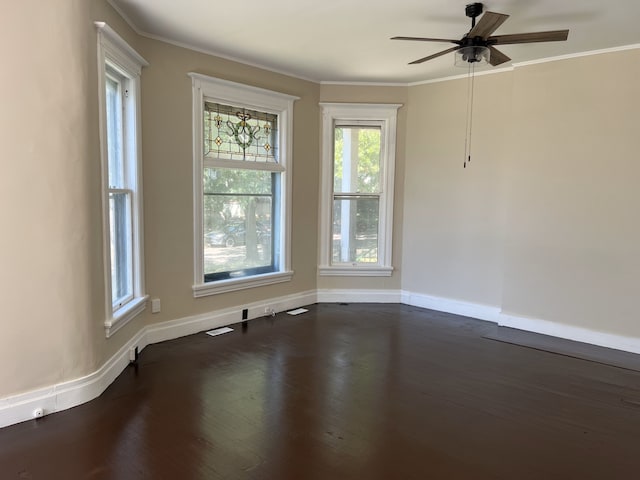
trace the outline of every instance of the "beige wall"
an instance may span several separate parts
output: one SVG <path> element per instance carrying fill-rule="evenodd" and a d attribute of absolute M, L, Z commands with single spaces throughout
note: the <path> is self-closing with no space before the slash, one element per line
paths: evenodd
<path fill-rule="evenodd" d="M 452 81 L 412 87 L 409 91 L 404 229 L 403 290 L 494 306 L 509 314 L 639 338 L 640 330 L 635 309 L 640 271 L 640 226 L 638 218 L 640 164 L 637 160 L 640 108 L 637 79 L 640 74 L 640 49 L 516 68 L 513 72 L 476 77 L 472 164 L 466 169 L 461 168 L 464 147 L 465 81 Z"/>
<path fill-rule="evenodd" d="M 87 103 L 87 98 L 95 98 L 97 90 L 95 67 L 96 50 L 88 3 L 81 0 L 46 2 L 31 0 L 4 6 L 0 42 L 3 72 L 0 78 L 0 140 L 3 150 L 3 163 L 0 192 L 0 266 L 0 289 L 2 297 L 2 323 L 0 337 L 0 397 L 78 377 L 94 371 L 102 359 L 93 347 L 104 309 L 99 204 L 100 177 L 97 136 L 97 102 Z"/>
<path fill-rule="evenodd" d="M 467 96 L 467 80 L 457 80 L 417 86 L 409 88 L 409 104 L 407 122 L 407 161 L 405 179 L 405 197 L 402 289 L 406 291 L 488 305 L 500 305 L 502 289 L 504 212 L 504 174 L 510 142 L 512 74 L 476 76 L 472 138 L 471 163 L 464 169 Z"/>
<path fill-rule="evenodd" d="M 637 92 L 640 73 L 640 49 L 525 67 L 514 71 L 514 130 L 509 173 L 508 224 L 503 310 L 527 316 L 640 338 L 637 304 L 640 269 L 640 225 L 638 211 L 640 203 L 638 148 L 640 136 L 640 97 Z"/>

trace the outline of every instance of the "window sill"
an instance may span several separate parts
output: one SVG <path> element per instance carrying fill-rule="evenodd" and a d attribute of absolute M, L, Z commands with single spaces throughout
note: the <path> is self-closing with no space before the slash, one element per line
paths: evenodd
<path fill-rule="evenodd" d="M 148 297 L 148 295 L 135 298 L 125 306 L 115 312 L 112 318 L 104 322 L 106 337 L 108 338 L 138 315 L 145 310 Z"/>
<path fill-rule="evenodd" d="M 339 266 L 318 266 L 318 272 L 320 276 L 348 276 L 371 277 L 391 277 L 394 268 L 390 266 L 380 266 L 378 265 L 374 266 L 352 265 L 343 265 Z"/>
<path fill-rule="evenodd" d="M 255 275 L 246 278 L 223 280 L 201 284 L 194 285 L 192 288 L 194 297 L 196 298 L 213 295 L 262 286 L 290 281 L 293 275 L 293 271 L 270 273 L 259 275 Z"/>

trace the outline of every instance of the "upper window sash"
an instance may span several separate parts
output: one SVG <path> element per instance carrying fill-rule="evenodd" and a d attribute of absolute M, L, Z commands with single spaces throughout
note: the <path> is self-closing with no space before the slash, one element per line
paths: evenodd
<path fill-rule="evenodd" d="M 231 160 L 246 163 L 254 162 L 269 163 L 278 163 L 278 115 L 257 110 L 231 106 L 205 100 L 204 111 L 204 156 L 208 157 Z"/>
<path fill-rule="evenodd" d="M 336 162 L 337 156 L 335 150 L 333 153 L 333 173 L 334 177 L 333 188 L 334 195 L 355 194 L 367 194 L 379 196 L 383 194 L 383 186 L 381 181 L 384 177 L 385 171 L 385 163 L 383 155 L 384 149 L 384 135 L 382 132 L 383 122 L 370 121 L 361 123 L 340 121 L 338 120 L 334 122 L 334 136 L 336 136 L 338 129 L 342 130 L 343 138 L 343 147 L 346 140 L 344 134 L 348 131 L 354 130 L 360 134 L 360 130 L 369 131 L 375 131 L 379 132 L 379 145 L 378 172 L 372 185 L 367 185 L 365 180 L 360 177 L 360 158 L 357 158 L 357 163 L 353 164 L 353 158 L 344 158 L 344 153 L 352 154 L 353 144 L 354 140 L 350 134 L 349 139 L 351 144 L 348 152 L 343 150 L 342 160 L 340 167 L 342 174 L 340 177 L 336 177 L 336 171 L 339 167 Z M 345 173 L 348 166 L 350 174 Z M 361 146 L 358 141 L 356 147 Z M 334 147 L 337 140 L 334 139 Z M 350 184 L 348 187 L 346 183 Z"/>

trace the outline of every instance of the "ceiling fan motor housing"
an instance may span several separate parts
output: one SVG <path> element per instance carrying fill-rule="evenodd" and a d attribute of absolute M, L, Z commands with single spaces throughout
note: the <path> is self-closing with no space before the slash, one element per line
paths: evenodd
<path fill-rule="evenodd" d="M 483 11 L 483 4 L 481 3 L 472 3 L 467 5 L 466 4 L 465 12 L 466 16 L 467 16 L 475 20 L 475 17 L 479 16 Z"/>
<path fill-rule="evenodd" d="M 489 42 L 479 36 L 474 37 L 464 37 L 460 42 L 460 47 L 457 52 L 460 56 L 460 60 L 470 63 L 482 62 L 483 60 L 488 63 L 490 54 L 487 47 Z"/>

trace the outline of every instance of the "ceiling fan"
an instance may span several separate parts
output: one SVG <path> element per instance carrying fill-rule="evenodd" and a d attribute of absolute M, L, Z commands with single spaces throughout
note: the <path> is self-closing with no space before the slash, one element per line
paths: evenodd
<path fill-rule="evenodd" d="M 463 63 L 473 64 L 485 60 L 493 66 L 499 65 L 512 60 L 506 55 L 497 49 L 494 45 L 518 44 L 540 42 L 567 41 L 569 30 L 561 30 L 492 36 L 493 32 L 499 28 L 509 17 L 509 15 L 486 11 L 476 25 L 476 18 L 483 13 L 483 3 L 471 3 L 466 6 L 465 14 L 472 19 L 471 30 L 459 40 L 417 37 L 396 36 L 390 39 L 395 40 L 454 43 L 456 46 L 411 62 L 408 64 L 419 64 L 452 52 L 456 52 L 457 60 Z"/>

